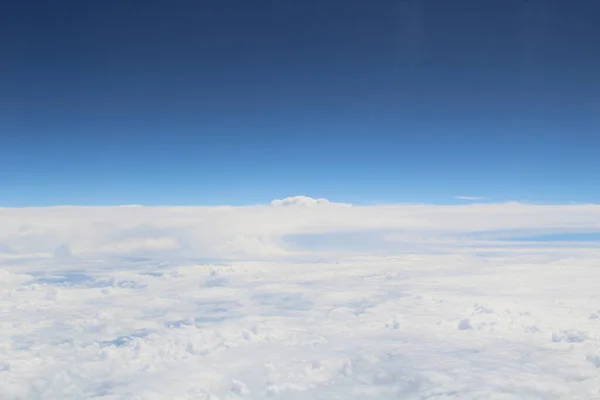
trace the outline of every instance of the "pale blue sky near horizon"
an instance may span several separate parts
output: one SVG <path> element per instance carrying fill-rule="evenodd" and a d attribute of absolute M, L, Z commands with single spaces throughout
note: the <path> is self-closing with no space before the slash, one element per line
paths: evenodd
<path fill-rule="evenodd" d="M 218 2 L 109 0 L 101 2 L 67 0 L 52 4 L 39 0 L 0 4 L 0 37 L 0 69 L 0 206 L 89 205 L 197 205 L 269 203 L 272 199 L 301 195 L 357 204 L 402 203 L 462 204 L 474 201 L 455 197 L 481 197 L 490 202 L 600 203 L 600 51 L 600 3 L 596 1 L 522 0 L 475 1 L 407 0 L 257 1 L 225 0 Z"/>

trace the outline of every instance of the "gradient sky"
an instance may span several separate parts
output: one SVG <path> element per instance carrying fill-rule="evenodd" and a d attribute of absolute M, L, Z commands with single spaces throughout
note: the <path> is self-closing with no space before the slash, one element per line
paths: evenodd
<path fill-rule="evenodd" d="M 593 0 L 408 0 L 297 0 L 49 1 L 2 1 L 0 12 L 0 206 L 71 204 L 250 204 L 299 194 L 361 204 L 388 202 L 453 203 L 453 196 L 481 196 L 493 201 L 515 200 L 538 202 L 600 202 L 600 2 Z"/>

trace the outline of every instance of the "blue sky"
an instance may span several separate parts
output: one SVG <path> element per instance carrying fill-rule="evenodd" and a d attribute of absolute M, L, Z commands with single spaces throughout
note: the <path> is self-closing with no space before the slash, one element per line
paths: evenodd
<path fill-rule="evenodd" d="M 40 1 L 5 2 L 0 10 L 0 32 L 11 39 L 0 44 L 0 206 L 72 204 L 250 204 L 298 194 L 364 204 L 388 202 L 457 203 L 453 196 L 480 196 L 492 201 L 516 200 L 549 203 L 600 202 L 600 52 L 596 51 L 600 36 L 600 3 L 593 1 L 387 1 L 202 1 L 64 1 L 51 5 Z"/>

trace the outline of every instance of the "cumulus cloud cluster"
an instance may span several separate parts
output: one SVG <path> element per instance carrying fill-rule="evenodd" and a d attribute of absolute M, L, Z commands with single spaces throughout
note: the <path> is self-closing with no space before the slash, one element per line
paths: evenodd
<path fill-rule="evenodd" d="M 282 199 L 276 199 L 271 202 L 271 205 L 275 207 L 282 206 L 310 206 L 331 204 L 330 201 L 324 198 L 319 198 L 315 199 L 305 196 L 295 196 Z M 337 203 L 338 206 L 342 203 Z"/>

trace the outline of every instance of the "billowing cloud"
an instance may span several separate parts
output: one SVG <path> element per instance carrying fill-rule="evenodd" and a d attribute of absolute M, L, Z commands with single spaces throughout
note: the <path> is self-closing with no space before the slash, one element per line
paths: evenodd
<path fill-rule="evenodd" d="M 276 199 L 271 202 L 271 205 L 275 207 L 288 206 L 309 206 L 322 205 L 333 204 L 328 200 L 323 198 L 319 198 L 315 199 L 305 196 L 295 196 L 282 199 Z M 335 204 L 340 206 L 340 203 Z"/>
<path fill-rule="evenodd" d="M 63 207 L 0 210 L 0 399 L 108 398 L 113 399 L 190 399 L 449 398 L 524 398 L 597 399 L 600 358 L 597 336 L 600 306 L 594 302 L 600 279 L 597 243 L 529 243 L 530 236 L 571 232 L 600 232 L 600 205 L 467 204 L 455 206 L 415 205 L 355 206 L 297 196 L 268 204 L 243 207 Z M 522 236 L 526 241 L 509 241 Z"/>

